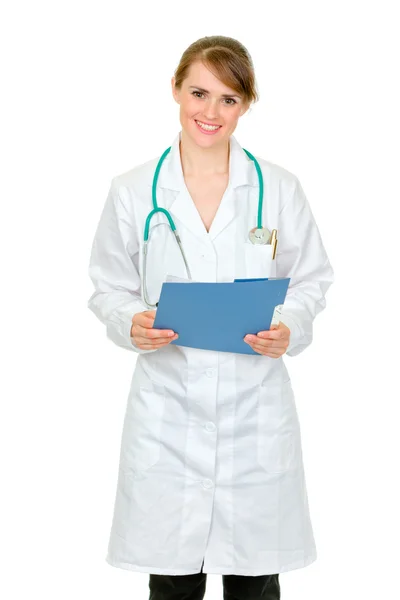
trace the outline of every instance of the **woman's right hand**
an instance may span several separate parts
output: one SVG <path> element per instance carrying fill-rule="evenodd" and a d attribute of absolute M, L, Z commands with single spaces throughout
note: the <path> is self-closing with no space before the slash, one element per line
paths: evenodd
<path fill-rule="evenodd" d="M 153 325 L 155 318 L 156 310 L 148 310 L 135 314 L 132 320 L 132 325 L 130 334 L 135 344 L 138 348 L 146 350 L 157 349 L 169 344 L 172 341 L 176 340 L 179 336 L 170 330 L 160 329 L 153 329 Z"/>

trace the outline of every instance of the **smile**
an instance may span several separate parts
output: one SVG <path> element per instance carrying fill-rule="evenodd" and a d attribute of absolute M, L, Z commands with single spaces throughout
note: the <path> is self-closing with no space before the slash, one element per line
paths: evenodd
<path fill-rule="evenodd" d="M 209 125 L 204 123 L 200 121 L 195 120 L 195 121 L 199 128 L 205 131 L 210 132 L 214 132 L 220 129 L 222 127 L 219 125 Z"/>

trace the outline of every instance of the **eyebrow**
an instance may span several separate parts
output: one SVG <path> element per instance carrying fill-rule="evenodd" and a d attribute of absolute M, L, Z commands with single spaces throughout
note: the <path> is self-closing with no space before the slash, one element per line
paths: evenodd
<path fill-rule="evenodd" d="M 196 89 L 201 92 L 208 93 L 210 92 L 206 90 L 197 86 L 189 86 L 190 89 Z M 229 98 L 233 97 L 242 98 L 238 95 L 234 94 L 223 94 L 220 96 Z"/>

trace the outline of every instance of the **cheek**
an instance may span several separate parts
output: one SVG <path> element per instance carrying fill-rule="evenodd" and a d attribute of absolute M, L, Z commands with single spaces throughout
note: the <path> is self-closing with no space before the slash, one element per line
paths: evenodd
<path fill-rule="evenodd" d="M 186 101 L 185 103 L 181 103 L 181 113 L 187 117 L 188 119 L 192 118 L 197 114 L 199 113 L 199 108 L 197 104 L 195 102 L 191 101 Z"/>
<path fill-rule="evenodd" d="M 229 115 L 226 120 L 225 122 L 228 127 L 233 130 L 237 128 L 236 127 L 238 123 L 239 115 L 235 113 L 234 115 Z"/>
<path fill-rule="evenodd" d="M 226 123 L 234 127 L 237 123 L 240 115 L 240 108 L 234 108 L 236 109 L 232 109 L 226 116 Z"/>

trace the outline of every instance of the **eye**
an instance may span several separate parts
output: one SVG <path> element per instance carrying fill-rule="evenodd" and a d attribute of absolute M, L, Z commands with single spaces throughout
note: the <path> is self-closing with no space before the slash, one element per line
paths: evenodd
<path fill-rule="evenodd" d="M 190 93 L 195 96 L 197 98 L 201 97 L 200 96 L 204 96 L 205 95 L 201 92 L 198 91 L 194 91 Z M 227 98 L 224 100 L 229 101 L 228 104 L 229 105 L 233 105 L 237 103 L 233 98 Z M 196 95 L 197 94 L 199 94 L 199 96 Z"/>

